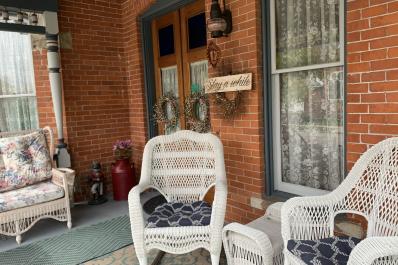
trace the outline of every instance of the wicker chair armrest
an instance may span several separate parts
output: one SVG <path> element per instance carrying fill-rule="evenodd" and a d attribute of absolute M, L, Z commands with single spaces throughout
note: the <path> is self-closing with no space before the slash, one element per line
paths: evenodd
<path fill-rule="evenodd" d="M 286 246 L 288 240 L 295 239 L 309 240 L 322 238 L 330 236 L 331 232 L 335 205 L 338 204 L 341 199 L 337 196 L 331 193 L 323 196 L 299 197 L 293 198 L 284 203 L 282 207 L 281 216 L 282 236 Z"/>
<path fill-rule="evenodd" d="M 215 187 L 215 194 L 213 203 L 212 207 L 211 222 L 210 227 L 211 225 L 211 241 L 213 242 L 222 241 L 222 229 L 224 225 L 224 221 L 226 209 L 227 197 L 227 185 L 225 181 L 217 181 Z M 221 249 L 221 244 L 212 244 L 212 246 L 220 246 Z M 221 250 L 215 249 L 213 253 L 216 253 Z"/>
<path fill-rule="evenodd" d="M 268 236 L 263 232 L 248 226 L 237 223 L 232 223 L 227 225 L 223 229 L 223 238 L 224 246 L 227 257 L 231 257 L 232 246 L 229 245 L 233 243 L 229 238 L 228 233 L 232 232 L 238 234 L 242 235 L 254 242 L 255 248 L 252 244 L 248 244 L 244 247 L 247 249 L 243 250 L 241 248 L 241 256 L 248 253 L 255 254 L 255 256 L 262 256 L 264 264 L 269 265 L 273 265 L 273 259 L 274 251 L 270 240 Z M 241 247 L 246 242 L 239 242 Z"/>
<path fill-rule="evenodd" d="M 372 263 L 376 260 L 381 258 L 388 259 L 394 259 L 394 261 L 398 261 L 398 237 L 397 236 L 393 237 L 373 237 L 367 238 L 360 242 L 353 250 L 350 255 L 347 265 L 364 265 L 379 264 L 377 263 Z M 386 262 L 381 264 L 387 264 Z M 395 263 L 390 262 L 394 265 Z"/>
<path fill-rule="evenodd" d="M 140 251 L 144 249 L 144 233 L 145 223 L 143 211 L 141 202 L 140 198 L 140 194 L 147 189 L 151 187 L 140 184 L 138 184 L 130 190 L 128 197 L 129 212 L 131 227 L 132 235 L 134 242 L 134 244 L 141 247 L 136 248 L 136 251 Z M 139 253 L 140 255 L 145 253 Z"/>
<path fill-rule="evenodd" d="M 52 182 L 55 184 L 64 188 L 65 196 L 69 201 L 69 202 L 73 201 L 73 189 L 74 181 L 75 171 L 74 171 L 70 169 L 59 169 L 53 168 L 52 171 Z M 72 192 L 71 197 L 72 195 L 72 198 L 70 197 L 69 192 L 70 191 Z M 69 187 L 73 187 L 70 190 Z"/>

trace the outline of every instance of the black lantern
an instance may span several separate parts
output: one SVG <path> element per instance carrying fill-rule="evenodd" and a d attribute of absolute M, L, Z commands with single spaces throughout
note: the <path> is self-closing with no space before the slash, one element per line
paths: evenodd
<path fill-rule="evenodd" d="M 224 6 L 224 11 L 222 11 L 218 2 L 218 0 L 212 0 L 210 12 L 210 18 L 207 23 L 207 27 L 209 32 L 211 32 L 212 39 L 213 38 L 218 38 L 228 34 L 231 33 L 232 29 L 232 15 L 231 11 L 225 8 L 225 3 Z"/>

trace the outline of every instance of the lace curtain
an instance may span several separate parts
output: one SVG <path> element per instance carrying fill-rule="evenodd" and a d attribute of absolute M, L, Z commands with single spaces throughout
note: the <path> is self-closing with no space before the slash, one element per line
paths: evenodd
<path fill-rule="evenodd" d="M 38 127 L 37 111 L 36 106 L 34 73 L 33 64 L 31 38 L 29 34 L 23 34 L 12 32 L 4 32 L 0 31 L 0 131 L 15 131 L 33 129 Z"/>
<path fill-rule="evenodd" d="M 333 190 L 339 185 L 343 178 L 343 145 L 344 141 L 343 128 L 343 71 L 342 67 L 332 67 L 303 71 L 290 71 L 278 75 L 279 79 L 280 96 L 281 140 L 282 181 L 289 183 L 325 190 Z M 276 5 L 276 63 L 277 69 L 284 69 L 314 65 L 339 62 L 339 0 L 277 0 Z"/>

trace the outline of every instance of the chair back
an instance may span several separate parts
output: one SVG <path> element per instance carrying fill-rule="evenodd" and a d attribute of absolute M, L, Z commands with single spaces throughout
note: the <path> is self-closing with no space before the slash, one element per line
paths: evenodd
<path fill-rule="evenodd" d="M 145 185 L 149 185 L 158 190 L 164 195 L 167 201 L 191 202 L 203 199 L 208 190 L 213 186 L 218 179 L 225 181 L 225 171 L 223 149 L 221 141 L 214 134 L 202 134 L 191 131 L 182 130 L 170 135 L 158 136 L 150 140 L 145 147 L 142 166 L 141 181 Z"/>
<path fill-rule="evenodd" d="M 53 159 L 54 151 L 54 138 L 52 129 L 49 127 L 47 126 L 43 128 L 45 134 L 47 145 L 49 149 L 51 159 Z M 0 132 L 0 138 L 6 138 L 11 137 L 20 136 L 32 133 L 39 130 L 23 130 L 25 131 L 9 132 Z M 2 160 L 1 154 L 0 155 L 0 164 Z"/>
<path fill-rule="evenodd" d="M 398 236 L 398 137 L 393 137 L 385 140 L 375 145 L 362 155 L 350 172 L 346 179 L 334 193 L 337 194 L 346 189 L 346 195 L 341 206 L 344 209 L 363 214 L 368 220 L 368 227 L 367 236 Z"/>

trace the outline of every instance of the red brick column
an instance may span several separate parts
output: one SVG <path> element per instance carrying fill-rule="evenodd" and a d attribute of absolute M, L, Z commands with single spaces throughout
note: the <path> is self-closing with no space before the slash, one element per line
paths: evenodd
<path fill-rule="evenodd" d="M 388 137 L 398 136 L 398 27 L 398 2 L 385 0 L 356 0 L 347 2 L 347 68 L 348 72 L 347 81 L 347 126 L 348 130 L 347 137 L 347 160 L 348 168 L 351 168 L 353 164 L 359 157 L 364 152 L 372 145 Z"/>

